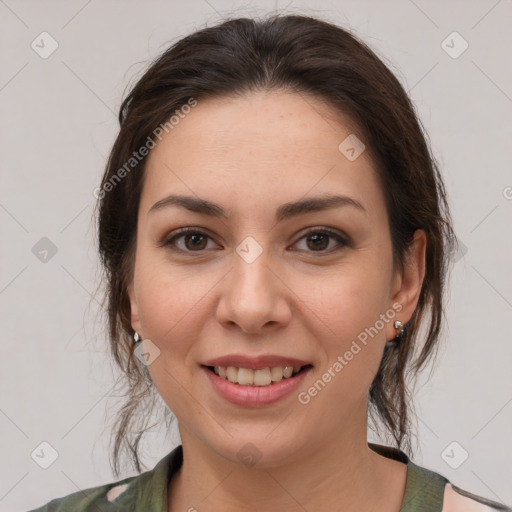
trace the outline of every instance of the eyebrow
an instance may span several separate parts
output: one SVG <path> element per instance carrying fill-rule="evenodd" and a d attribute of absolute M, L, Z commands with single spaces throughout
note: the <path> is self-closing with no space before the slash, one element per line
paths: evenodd
<path fill-rule="evenodd" d="M 363 205 L 358 201 L 350 197 L 342 195 L 328 195 L 330 196 L 315 197 L 293 202 L 286 203 L 277 208 L 275 218 L 279 222 L 299 215 L 333 208 L 350 206 L 365 213 L 367 213 Z M 196 197 L 179 195 L 170 195 L 156 202 L 150 209 L 147 214 L 172 206 L 179 206 L 193 212 L 218 218 L 228 218 L 228 213 L 222 206 L 207 200 Z"/>

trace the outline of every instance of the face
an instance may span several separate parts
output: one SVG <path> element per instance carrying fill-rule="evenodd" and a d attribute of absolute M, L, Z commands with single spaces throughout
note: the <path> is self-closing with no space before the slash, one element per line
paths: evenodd
<path fill-rule="evenodd" d="M 354 131 L 347 119 L 313 97 L 284 92 L 258 92 L 244 96 L 200 101 L 157 145 L 148 157 L 139 210 L 133 282 L 128 286 L 133 328 L 144 338 L 147 350 L 158 355 L 148 368 L 159 393 L 178 419 L 182 439 L 238 463 L 245 451 L 257 450 L 263 465 L 271 466 L 343 439 L 366 435 L 367 392 L 380 364 L 385 342 L 395 337 L 394 320 L 408 321 L 413 312 L 422 277 L 417 271 L 412 278 L 393 271 L 391 241 L 385 202 L 373 164 L 366 151 L 354 160 L 338 147 Z"/>

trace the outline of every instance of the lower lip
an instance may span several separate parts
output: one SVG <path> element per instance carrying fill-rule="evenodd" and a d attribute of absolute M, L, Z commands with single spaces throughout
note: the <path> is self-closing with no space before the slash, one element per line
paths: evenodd
<path fill-rule="evenodd" d="M 205 367 L 202 367 L 216 391 L 226 400 L 231 403 L 242 406 L 259 407 L 278 402 L 288 396 L 296 390 L 311 368 L 309 367 L 292 377 L 283 379 L 266 386 L 245 386 L 233 383 L 220 377 L 216 374 Z"/>

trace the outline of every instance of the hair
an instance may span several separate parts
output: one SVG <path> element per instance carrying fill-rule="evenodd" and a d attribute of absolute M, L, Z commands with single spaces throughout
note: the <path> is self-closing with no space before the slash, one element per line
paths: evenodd
<path fill-rule="evenodd" d="M 120 457 L 126 451 L 135 469 L 141 472 L 138 449 L 141 438 L 148 428 L 149 414 L 136 414 L 141 410 L 151 410 L 157 397 L 146 367 L 135 358 L 127 287 L 133 277 L 138 208 L 142 189 L 146 157 L 133 161 L 133 156 L 175 112 L 188 103 L 214 97 L 241 95 L 258 91 L 282 90 L 314 96 L 354 123 L 375 167 L 386 201 L 395 269 L 402 269 L 416 229 L 426 232 L 426 271 L 417 306 L 399 343 L 386 345 L 380 366 L 369 390 L 369 416 L 388 440 L 410 453 L 412 393 L 408 384 L 437 352 L 444 313 L 443 294 L 455 241 L 444 185 L 421 123 L 407 94 L 393 73 L 369 47 L 348 31 L 332 23 L 308 16 L 292 15 L 273 15 L 262 20 L 246 18 L 230 19 L 218 25 L 199 30 L 173 44 L 154 61 L 124 99 L 119 112 L 120 130 L 110 153 L 101 185 L 98 204 L 98 240 L 106 287 L 105 299 L 111 351 L 127 386 L 124 406 L 119 410 L 113 433 L 114 447 L 110 457 L 117 477 Z M 130 160 L 132 168 L 127 172 L 120 172 Z M 422 336 L 419 332 L 423 324 L 426 329 Z"/>

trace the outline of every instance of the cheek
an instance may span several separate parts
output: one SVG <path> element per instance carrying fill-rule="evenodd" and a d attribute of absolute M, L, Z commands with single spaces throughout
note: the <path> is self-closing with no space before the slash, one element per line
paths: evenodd
<path fill-rule="evenodd" d="M 317 389 L 326 389 L 322 392 L 323 398 L 317 402 L 325 401 L 339 404 L 341 410 L 332 414 L 337 414 L 353 405 L 357 401 L 365 399 L 369 387 L 379 367 L 386 338 L 386 329 L 388 324 L 393 321 L 394 309 L 386 315 L 389 302 L 386 271 L 381 262 L 380 267 L 374 258 L 368 258 L 366 265 L 348 265 L 314 287 L 310 287 L 308 299 L 309 305 L 321 322 L 317 321 L 318 329 L 317 334 L 326 357 L 322 364 L 322 374 Z M 329 334 L 320 337 L 320 330 Z"/>
<path fill-rule="evenodd" d="M 144 337 L 149 339 L 158 347 L 159 355 L 148 368 L 151 378 L 163 399 L 172 410 L 180 411 L 187 404 L 180 404 L 183 393 L 180 384 L 189 380 L 190 372 L 196 370 L 197 359 L 194 355 L 194 350 L 200 337 L 201 324 L 204 313 L 206 294 L 211 287 L 213 279 L 206 276 L 193 275 L 191 270 L 170 268 L 153 260 L 146 264 L 141 260 L 141 265 L 136 269 L 135 280 L 139 317 Z"/>
<path fill-rule="evenodd" d="M 192 356 L 194 345 L 198 338 L 202 305 L 201 300 L 211 285 L 206 277 L 202 279 L 192 275 L 184 275 L 184 270 L 171 272 L 163 266 L 154 261 L 136 267 L 135 281 L 139 314 L 143 335 L 158 347 L 159 355 L 149 366 L 148 370 L 158 392 L 169 408 L 181 418 L 188 418 L 200 413 L 190 401 L 189 395 L 183 391 L 183 383 L 189 381 L 190 372 L 196 364 Z"/>
<path fill-rule="evenodd" d="M 384 269 L 369 265 L 347 265 L 346 268 L 340 268 L 328 278 L 313 286 L 309 283 L 305 284 L 305 290 L 307 294 L 309 306 L 314 310 L 325 325 L 339 341 L 354 338 L 366 328 L 373 326 L 388 306 L 389 300 Z"/>
<path fill-rule="evenodd" d="M 149 338 L 153 337 L 158 344 L 165 344 L 169 338 L 176 340 L 179 336 L 175 335 L 186 325 L 189 329 L 194 323 L 194 317 L 198 314 L 202 298 L 210 286 L 207 276 L 201 279 L 190 270 L 176 269 L 155 260 L 141 262 L 135 273 L 135 284 L 137 291 L 137 300 L 139 316 L 145 336 Z"/>

